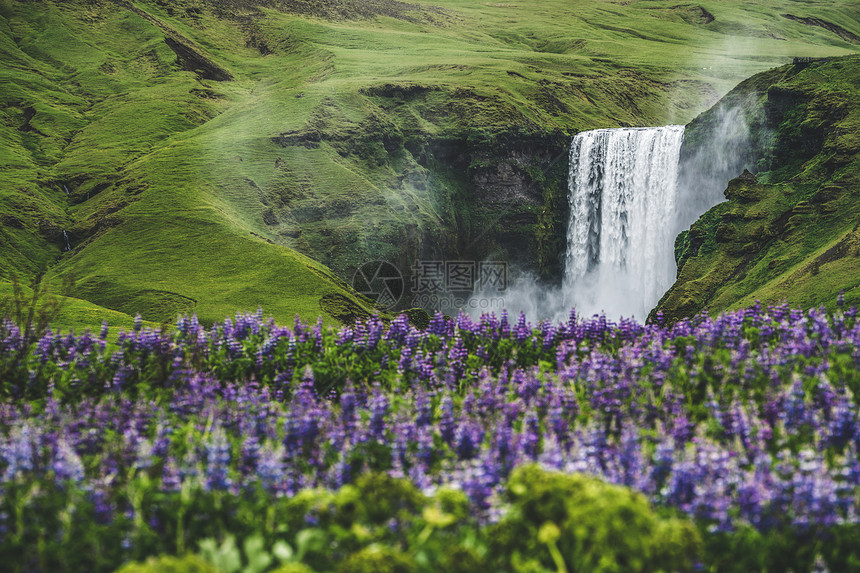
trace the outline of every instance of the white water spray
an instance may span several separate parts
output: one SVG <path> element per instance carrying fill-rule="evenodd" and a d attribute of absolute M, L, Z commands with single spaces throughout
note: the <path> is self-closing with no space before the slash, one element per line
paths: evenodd
<path fill-rule="evenodd" d="M 505 306 L 512 315 L 523 311 L 532 320 L 564 321 L 573 307 L 581 317 L 605 312 L 609 318 L 632 317 L 643 320 L 675 280 L 674 239 L 684 223 L 679 216 L 687 199 L 680 199 L 678 180 L 680 149 L 684 132 L 683 125 L 653 128 L 603 129 L 579 133 L 572 139 L 568 183 L 570 210 L 565 258 L 565 272 L 561 288 L 546 288 L 527 276 L 514 281 L 502 294 Z M 472 300 L 498 296 L 500 293 L 476 292 Z"/>
<path fill-rule="evenodd" d="M 609 317 L 630 316 L 643 320 L 675 279 L 674 239 L 679 227 L 675 214 L 678 201 L 678 162 L 684 130 L 683 125 L 653 128 L 602 129 L 577 134 L 571 143 L 569 185 L 570 216 L 564 278 L 562 291 L 565 307 L 575 307 L 582 316 L 604 311 Z"/>

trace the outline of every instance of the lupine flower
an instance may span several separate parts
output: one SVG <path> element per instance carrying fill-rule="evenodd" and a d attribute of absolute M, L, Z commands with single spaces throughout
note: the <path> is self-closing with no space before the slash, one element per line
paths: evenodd
<path fill-rule="evenodd" d="M 762 530 L 773 527 L 810 528 L 859 523 L 860 470 L 855 367 L 860 367 L 860 330 L 854 310 L 800 312 L 781 305 L 764 309 L 759 305 L 713 318 L 703 313 L 669 327 L 572 315 L 567 323 L 529 325 L 521 315 L 512 327 L 506 314 L 451 320 L 437 314 L 423 333 L 398 317 L 387 327 L 378 316 L 332 332 L 297 320 L 292 329 L 278 327 L 258 313 L 240 314 L 206 330 L 192 317 L 179 319 L 175 333 L 142 328 L 120 334 L 117 348 L 109 349 L 90 336 L 47 332 L 34 343 L 23 379 L 7 386 L 10 399 L 20 392 L 44 393 L 38 410 L 21 401 L 0 402 L 0 468 L 5 482 L 46 479 L 83 487 L 105 520 L 126 510 L 115 503 L 134 471 L 145 473 L 164 493 L 198 488 L 239 493 L 259 487 L 276 495 L 291 495 L 305 487 L 340 487 L 380 463 L 425 489 L 448 483 L 464 488 L 482 520 L 492 519 L 504 507 L 498 493 L 513 467 L 533 460 L 564 471 L 581 471 L 640 490 L 658 505 L 673 507 L 722 531 L 747 523 Z M 5 321 L 0 329 L 0 360 L 10 360 L 21 343 L 19 330 Z M 346 356 L 354 383 L 342 384 Z M 516 351 L 500 357 L 500 340 Z"/>

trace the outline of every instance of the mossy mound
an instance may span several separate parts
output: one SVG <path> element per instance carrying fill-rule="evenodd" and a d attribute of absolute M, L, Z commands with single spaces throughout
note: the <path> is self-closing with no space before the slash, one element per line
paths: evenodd
<path fill-rule="evenodd" d="M 644 496 L 629 489 L 608 484 L 586 475 L 544 471 L 536 466 L 522 466 L 512 472 L 507 488 L 513 506 L 493 532 L 491 554 L 499 557 L 498 570 L 529 571 L 561 570 L 602 572 L 669 571 L 690 570 L 701 550 L 701 540 L 697 531 L 691 523 L 679 519 L 659 517 L 649 505 Z"/>

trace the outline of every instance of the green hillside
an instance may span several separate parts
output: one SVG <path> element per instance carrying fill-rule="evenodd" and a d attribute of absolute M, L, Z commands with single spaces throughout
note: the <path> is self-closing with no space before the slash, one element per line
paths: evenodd
<path fill-rule="evenodd" d="M 671 320 L 694 314 L 707 307 L 711 312 L 750 306 L 757 300 L 767 304 L 785 301 L 795 307 L 806 308 L 823 304 L 833 309 L 840 291 L 849 305 L 860 304 L 860 57 L 856 56 L 784 66 L 750 78 L 726 96 L 723 105 L 742 107 L 752 133 L 748 160 L 759 171 L 730 181 L 724 195 L 729 200 L 714 207 L 678 238 L 676 248 L 680 276 L 657 307 Z M 714 124 L 717 107 L 693 121 L 688 130 L 689 140 L 707 140 Z"/>
<path fill-rule="evenodd" d="M 44 268 L 55 285 L 74 276 L 71 297 L 128 315 L 163 323 L 183 312 L 196 312 L 205 323 L 260 306 L 283 322 L 297 313 L 308 320 L 325 311 L 328 321 L 347 320 L 370 309 L 343 283 L 362 262 L 379 258 L 395 263 L 406 276 L 417 259 L 498 257 L 529 265 L 545 276 L 557 275 L 566 219 L 566 135 L 586 128 L 687 122 L 741 79 L 797 56 L 834 56 L 857 52 L 860 41 L 860 7 L 828 1 L 707 1 L 695 4 L 645 0 L 629 2 L 551 0 L 528 4 L 444 0 L 430 4 L 379 0 L 231 2 L 225 0 L 20 2 L 0 0 L 0 276 L 30 280 Z"/>

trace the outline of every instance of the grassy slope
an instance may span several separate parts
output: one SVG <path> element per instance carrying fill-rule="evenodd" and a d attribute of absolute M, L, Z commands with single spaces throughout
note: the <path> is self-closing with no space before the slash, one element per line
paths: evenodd
<path fill-rule="evenodd" d="M 757 181 L 734 179 L 726 191 L 728 201 L 715 207 L 695 223 L 681 245 L 682 262 L 678 280 L 658 307 L 672 320 L 707 308 L 713 312 L 750 305 L 757 301 L 770 304 L 784 300 L 801 308 L 823 304 L 833 309 L 839 291 L 844 291 L 847 304 L 860 303 L 860 125 L 860 57 L 850 57 L 804 66 L 785 66 L 751 79 L 726 97 L 728 101 L 744 99 L 749 93 L 756 94 L 754 108 L 747 110 L 748 116 L 761 118 L 752 127 L 757 146 L 768 150 L 759 163 L 768 170 L 757 173 Z"/>
<path fill-rule="evenodd" d="M 4 122 L 0 123 L 0 219 L 0 272 L 32 276 L 45 265 L 56 279 L 72 273 L 77 279 L 74 295 L 104 307 L 162 322 L 193 308 L 206 322 L 261 305 L 280 320 L 318 315 L 322 295 L 337 294 L 346 305 L 362 305 L 323 268 L 290 249 L 295 248 L 342 272 L 372 257 L 395 259 L 406 244 L 419 253 L 423 235 L 441 234 L 446 253 L 456 252 L 455 226 L 459 178 L 444 165 L 422 165 L 418 158 L 427 139 L 463 139 L 516 129 L 535 134 L 608 126 L 685 122 L 741 78 L 796 55 L 838 55 L 858 48 L 834 33 L 779 16 L 799 11 L 797 2 L 701 2 L 713 21 L 697 9 L 657 0 L 628 3 L 549 0 L 526 10 L 514 4 L 444 0 L 423 8 L 391 2 L 330 2 L 326 13 L 309 16 L 289 11 L 297 2 L 256 7 L 221 2 L 25 3 L 0 0 L 0 52 Z M 232 82 L 201 79 L 207 72 L 185 71 L 164 38 L 176 39 L 234 78 Z M 857 10 L 823 1 L 804 3 L 802 16 L 817 16 L 860 35 Z M 63 254 L 63 229 L 68 232 L 74 250 Z"/>
<path fill-rule="evenodd" d="M 242 224 L 241 204 L 205 185 L 203 151 L 198 145 L 183 145 L 181 135 L 215 117 L 224 105 L 212 99 L 193 73 L 175 70 L 175 55 L 167 47 L 159 30 L 131 12 L 97 8 L 92 20 L 80 6 L 68 8 L 42 4 L 43 12 L 30 15 L 33 39 L 8 50 L 20 60 L 19 94 L 3 93 L 21 109 L 43 101 L 46 94 L 39 82 L 50 83 L 61 96 L 72 91 L 79 95 L 64 117 L 57 111 L 57 125 L 47 125 L 52 118 L 38 110 L 30 124 L 38 131 L 35 136 L 20 129 L 3 132 L 12 139 L 19 137 L 23 160 L 4 206 L 20 223 L 4 225 L 6 268 L 24 275 L 56 257 L 55 275 L 75 274 L 74 295 L 111 309 L 157 321 L 170 320 L 180 312 L 196 311 L 205 321 L 216 320 L 239 309 L 253 309 L 264 303 L 267 311 L 284 320 L 297 313 L 310 320 L 321 313 L 320 298 L 331 293 L 359 304 L 322 266 L 291 250 L 252 236 Z M 7 5 L 9 20 L 19 32 L 28 24 L 21 6 Z M 34 235 L 42 240 L 41 258 L 16 254 L 32 247 Z M 47 159 L 44 147 L 57 143 L 49 128 L 62 135 L 64 145 Z M 62 229 L 67 229 L 74 250 L 62 255 Z M 30 204 L 34 195 L 51 207 L 37 210 Z M 67 202 L 62 186 L 72 192 Z M 20 208 L 17 199 L 31 208 Z M 65 56 L 81 54 L 79 60 Z"/>
<path fill-rule="evenodd" d="M 37 299 L 37 308 L 41 308 L 44 303 L 52 299 L 57 302 L 60 309 L 57 320 L 51 321 L 51 327 L 55 333 L 62 332 L 74 331 L 79 333 L 88 328 L 93 329 L 106 322 L 115 336 L 120 330 L 130 331 L 134 325 L 134 319 L 127 314 L 111 310 L 86 301 L 49 292 Z M 0 282 L 0 305 L 7 302 L 11 303 L 14 297 L 12 284 L 7 282 Z M 28 303 L 32 303 L 33 291 L 29 286 L 22 286 L 23 299 Z M 149 328 L 158 328 L 160 324 L 149 321 L 142 321 L 142 325 Z M 28 311 L 30 306 L 24 305 L 23 310 Z"/>

